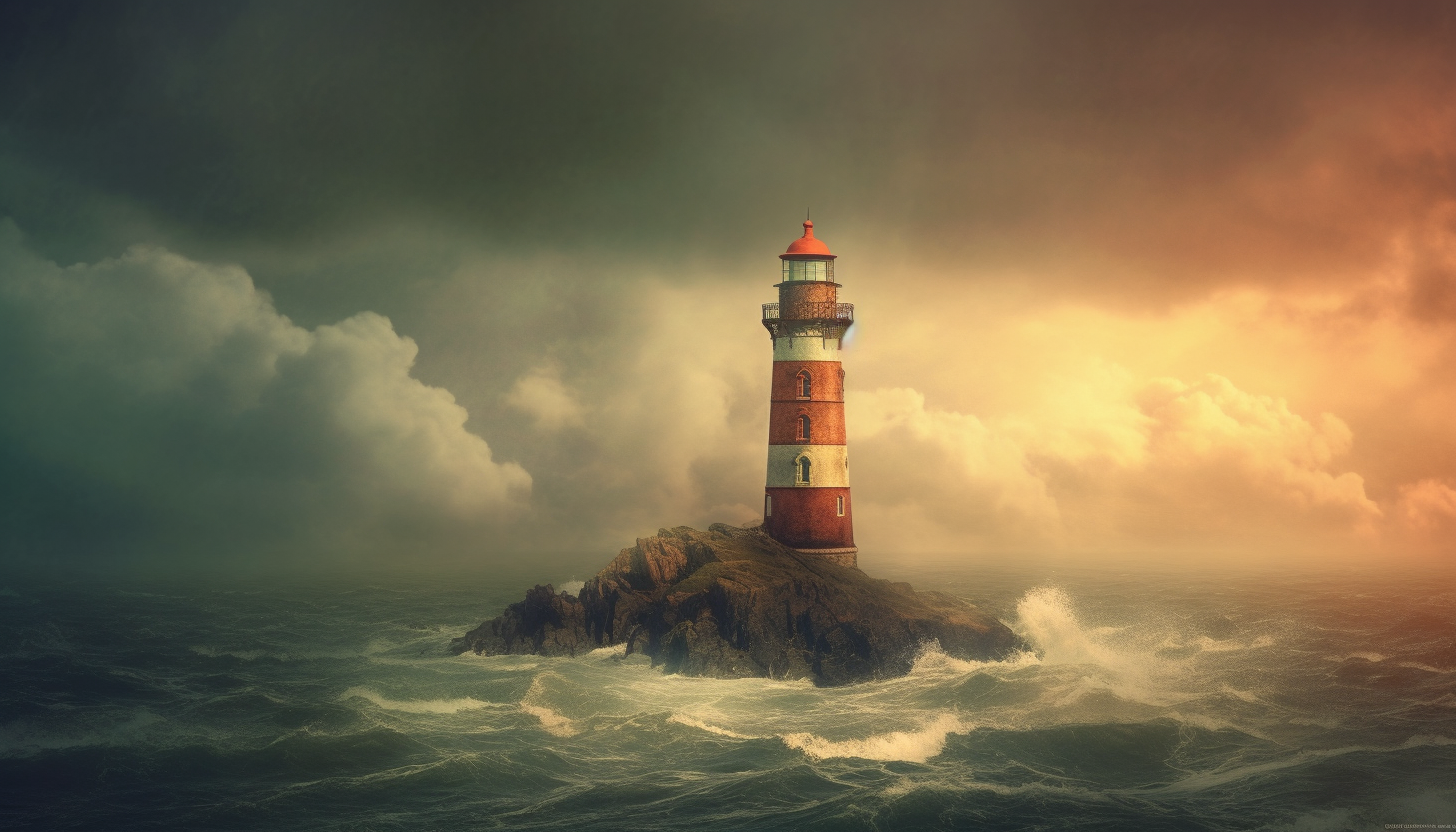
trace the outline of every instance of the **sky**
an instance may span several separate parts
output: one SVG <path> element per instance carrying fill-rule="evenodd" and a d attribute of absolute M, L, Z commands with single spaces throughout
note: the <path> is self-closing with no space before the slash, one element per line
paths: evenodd
<path fill-rule="evenodd" d="M 858 320 L 844 352 L 855 525 L 862 563 L 1048 556 L 1084 563 L 1447 564 L 1456 559 L 1456 6 L 1444 3 L 854 2 L 350 3 L 9 3 L 0 8 L 0 536 L 7 561 L 184 565 L 401 563 L 441 567 L 612 552 L 661 527 L 756 520 L 764 484 L 771 347 L 757 305 L 774 300 L 781 254 L 809 209 Z"/>

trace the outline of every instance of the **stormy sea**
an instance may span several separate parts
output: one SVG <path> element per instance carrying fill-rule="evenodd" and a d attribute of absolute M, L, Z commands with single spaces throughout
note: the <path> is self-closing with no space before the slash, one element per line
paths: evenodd
<path fill-rule="evenodd" d="M 583 574 L 532 574 L 296 581 L 6 577 L 0 590 L 0 825 L 7 829 L 410 830 L 912 830 L 916 829 L 1317 830 L 1456 827 L 1456 584 L 1449 573 L 1247 574 L 944 564 L 866 567 L 876 574 L 963 596 L 1009 623 L 1033 649 L 1000 662 L 960 662 L 925 644 L 910 676 L 845 688 L 817 689 L 803 681 L 667 677 L 643 658 L 608 648 L 573 658 L 450 656 L 447 643 L 518 598 L 533 580 L 576 589 Z"/>

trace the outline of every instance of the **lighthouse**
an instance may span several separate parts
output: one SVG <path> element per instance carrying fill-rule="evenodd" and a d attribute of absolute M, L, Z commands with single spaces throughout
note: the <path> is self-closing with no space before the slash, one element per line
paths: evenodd
<path fill-rule="evenodd" d="M 804 220 L 803 235 L 790 244 L 782 259 L 777 303 L 763 304 L 762 321 L 772 338 L 773 354 L 767 476 L 764 503 L 764 527 L 772 538 L 797 551 L 823 557 L 850 567 L 858 564 L 853 537 L 843 396 L 844 376 L 839 355 L 843 336 L 853 322 L 853 304 L 838 303 L 834 253 L 814 235 L 813 222 Z"/>

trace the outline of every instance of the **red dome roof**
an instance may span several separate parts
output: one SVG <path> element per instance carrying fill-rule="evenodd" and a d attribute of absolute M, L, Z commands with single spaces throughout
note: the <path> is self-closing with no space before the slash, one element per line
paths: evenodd
<path fill-rule="evenodd" d="M 780 255 L 781 259 L 830 259 L 838 257 L 831 253 L 825 243 L 814 237 L 812 221 L 806 219 L 803 224 L 804 230 L 803 236 L 793 241 L 788 248 L 785 254 Z"/>

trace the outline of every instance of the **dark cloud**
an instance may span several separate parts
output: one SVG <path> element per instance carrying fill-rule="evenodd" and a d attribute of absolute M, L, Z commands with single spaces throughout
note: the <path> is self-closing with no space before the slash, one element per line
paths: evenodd
<path fill-rule="evenodd" d="M 43 5 L 13 8 L 0 107 L 12 162 L 139 204 L 183 247 L 248 240 L 298 244 L 363 223 L 410 219 L 455 226 L 512 248 L 578 248 L 728 255 L 778 242 L 781 211 L 810 203 L 844 226 L 873 228 L 876 240 L 935 241 L 931 258 L 1027 259 L 1027 239 L 1037 238 L 1040 259 L 1107 254 L 1159 266 L 1188 255 L 1212 264 L 1289 263 L 1291 252 L 1334 251 L 1331 258 L 1366 251 L 1387 228 L 1451 189 L 1449 154 L 1439 143 L 1417 148 L 1395 141 L 1456 77 L 1448 45 L 1456 15 L 1446 4 L 1218 4 L 794 4 L 351 3 Z M 45 243 L 66 225 L 61 204 L 43 217 L 35 187 L 10 183 L 2 205 Z M 1322 176 L 1332 190 L 1310 205 L 1307 185 Z M 1373 200 L 1388 216 L 1366 216 Z"/>
<path fill-rule="evenodd" d="M 480 550 L 482 533 L 524 509 L 532 478 L 516 464 L 495 461 L 484 440 L 463 430 L 466 414 L 446 391 L 426 386 L 409 375 L 417 348 L 380 316 L 365 312 L 333 325 L 304 330 L 280 315 L 240 268 L 204 266 L 159 249 L 137 248 L 117 259 L 63 269 L 26 251 L 13 224 L 0 224 L 0 340 L 6 360 L 0 367 L 0 441 L 7 463 L 0 471 L 0 491 L 9 497 L 1 533 L 6 549 L 50 557 L 184 556 L 189 559 L 290 556 L 367 558 L 396 550 L 403 541 L 432 543 L 439 553 Z"/>

